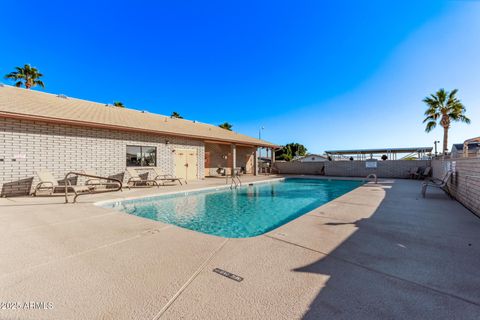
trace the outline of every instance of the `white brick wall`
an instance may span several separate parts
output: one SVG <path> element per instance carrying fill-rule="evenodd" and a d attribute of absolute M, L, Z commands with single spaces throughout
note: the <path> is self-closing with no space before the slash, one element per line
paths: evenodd
<path fill-rule="evenodd" d="M 204 178 L 204 142 L 194 139 L 101 129 L 10 119 L 0 117 L 0 191 L 2 195 L 10 195 L 6 192 L 21 193 L 25 192 L 25 183 L 29 184 L 36 170 L 43 169 L 50 170 L 58 180 L 62 180 L 68 171 L 76 171 L 84 169 L 93 169 L 98 175 L 109 176 L 124 173 L 126 165 L 126 145 L 155 146 L 157 149 L 157 166 L 164 172 L 174 174 L 174 155 L 173 150 L 177 148 L 188 148 L 197 149 L 199 169 L 199 178 Z M 33 181 L 33 187 L 37 181 L 36 176 Z M 167 139 L 170 144 L 165 144 Z"/>

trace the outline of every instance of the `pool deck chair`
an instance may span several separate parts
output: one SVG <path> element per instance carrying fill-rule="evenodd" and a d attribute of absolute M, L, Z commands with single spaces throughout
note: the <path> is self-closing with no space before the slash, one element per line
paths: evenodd
<path fill-rule="evenodd" d="M 100 185 L 103 185 L 100 179 L 94 178 L 87 178 L 86 182 L 85 180 L 85 185 L 90 185 L 95 187 L 95 188 Z M 88 169 L 86 170 L 82 170 L 83 173 L 87 175 L 96 176 L 97 176 L 96 172 L 94 170 L 90 170 Z"/>
<path fill-rule="evenodd" d="M 412 169 L 411 167 L 408 173 L 410 179 L 412 179 L 418 174 L 419 168 L 417 167 L 413 167 Z"/>
<path fill-rule="evenodd" d="M 448 181 L 449 181 L 452 174 L 452 171 L 448 171 L 442 180 L 438 179 L 433 179 L 426 181 L 423 182 L 421 191 L 423 198 L 425 198 L 427 189 L 428 187 L 432 187 L 439 188 L 443 190 L 448 193 L 447 187 Z"/>
<path fill-rule="evenodd" d="M 110 177 L 106 177 L 98 176 L 94 170 L 90 169 L 84 169 L 86 170 L 82 170 L 83 174 L 88 175 L 94 177 L 86 177 L 85 185 L 91 187 L 95 190 L 104 190 L 118 185 L 118 183 L 113 181 Z"/>
<path fill-rule="evenodd" d="M 431 167 L 426 167 L 425 169 L 416 173 L 413 177 L 416 179 L 424 179 L 430 176 L 431 171 Z"/>
<path fill-rule="evenodd" d="M 127 186 L 130 190 L 130 184 L 134 187 L 138 187 L 140 185 L 139 184 L 144 186 L 142 187 L 151 187 L 155 186 L 159 187 L 157 180 L 153 179 L 142 179 L 134 168 L 128 168 L 126 169 L 127 173 L 131 176 L 127 182 Z"/>
<path fill-rule="evenodd" d="M 159 168 L 155 167 L 151 169 L 153 169 L 155 176 L 154 180 L 162 182 L 162 186 L 163 184 L 164 186 L 165 182 L 177 182 L 181 185 L 183 185 L 181 179 L 173 176 L 174 175 L 168 174 L 163 174 Z M 187 184 L 187 182 L 188 181 L 184 180 L 185 184 Z"/>
<path fill-rule="evenodd" d="M 36 186 L 33 195 L 37 196 L 39 191 L 43 191 L 44 190 L 48 191 L 48 195 L 53 195 L 56 188 L 61 188 L 63 194 L 65 191 L 64 186 L 59 186 L 57 181 L 54 177 L 50 172 L 45 170 L 40 171 L 36 171 L 36 175 L 39 177 L 39 182 Z M 91 192 L 93 188 L 90 186 L 80 186 L 68 185 L 68 189 L 72 191 L 77 195 L 83 193 L 87 193 Z"/>

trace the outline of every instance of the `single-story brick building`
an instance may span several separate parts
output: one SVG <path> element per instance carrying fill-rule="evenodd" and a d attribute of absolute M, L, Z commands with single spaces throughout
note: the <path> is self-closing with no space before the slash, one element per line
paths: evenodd
<path fill-rule="evenodd" d="M 94 170 L 98 175 L 128 178 L 124 174 L 126 167 L 134 167 L 140 171 L 148 172 L 153 167 L 158 167 L 166 174 L 172 174 L 188 180 L 194 180 L 231 172 L 232 168 L 240 168 L 246 174 L 257 174 L 257 149 L 260 147 L 272 149 L 277 146 L 268 142 L 217 127 L 212 125 L 135 110 L 116 107 L 69 97 L 13 87 L 0 84 L 0 188 L 2 196 L 29 193 L 36 182 L 35 170 L 49 170 L 61 181 L 69 171 Z"/>

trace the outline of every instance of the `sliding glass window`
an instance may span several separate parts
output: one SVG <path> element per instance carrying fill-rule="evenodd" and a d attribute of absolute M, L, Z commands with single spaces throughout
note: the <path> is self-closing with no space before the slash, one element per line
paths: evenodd
<path fill-rule="evenodd" d="M 126 146 L 126 167 L 139 166 L 156 166 L 156 147 L 148 146 Z"/>

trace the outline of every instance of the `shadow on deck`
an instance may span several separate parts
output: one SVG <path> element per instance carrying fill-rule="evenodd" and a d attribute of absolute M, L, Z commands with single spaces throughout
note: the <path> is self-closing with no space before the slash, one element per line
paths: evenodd
<path fill-rule="evenodd" d="M 404 180 L 388 185 L 372 186 L 372 195 L 383 193 L 383 199 L 379 196 L 376 210 L 371 203 L 358 203 L 333 222 L 327 211 L 317 213 L 321 218 L 324 213 L 327 222 L 320 225 L 330 227 L 333 233 L 340 234 L 347 228 L 356 230 L 337 247 L 330 250 L 323 245 L 321 237 L 292 241 L 297 245 L 326 255 L 314 263 L 300 267 L 293 271 L 327 275 L 329 280 L 312 302 L 303 319 L 454 319 L 477 319 L 480 314 L 480 273 L 478 267 L 480 263 L 480 220 L 455 201 L 450 199 L 440 191 L 429 192 L 427 199 L 421 199 L 418 182 Z M 371 206 L 374 214 L 365 219 L 358 210 L 363 206 Z"/>

